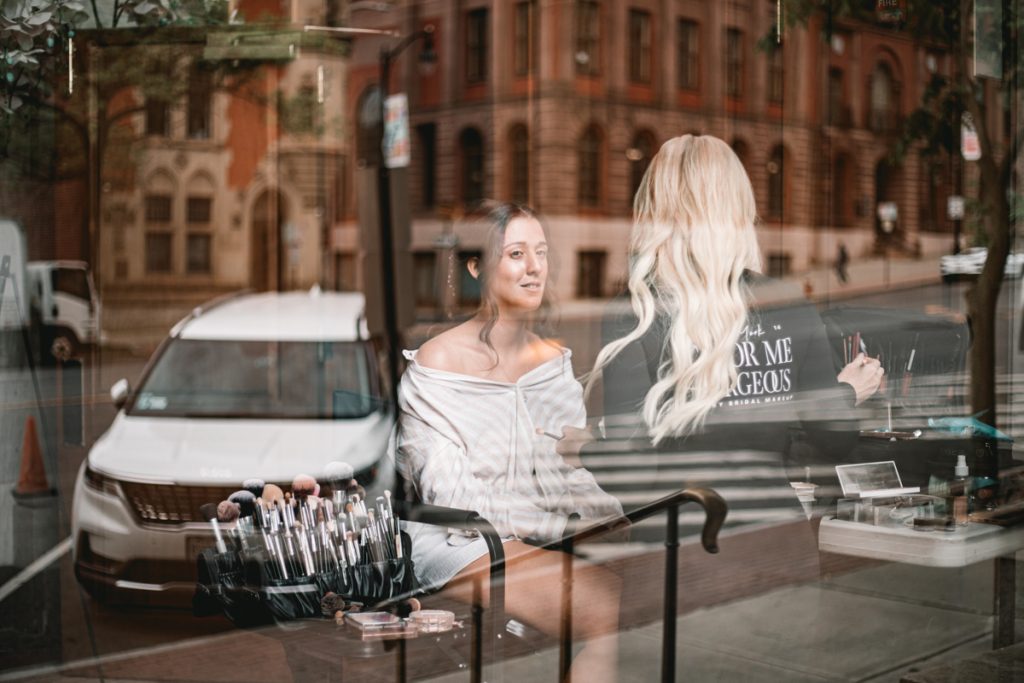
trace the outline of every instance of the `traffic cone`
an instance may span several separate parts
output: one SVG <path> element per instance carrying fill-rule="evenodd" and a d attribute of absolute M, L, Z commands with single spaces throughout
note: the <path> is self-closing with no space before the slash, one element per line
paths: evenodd
<path fill-rule="evenodd" d="M 30 415 L 26 419 L 22 447 L 21 468 L 18 482 L 14 490 L 15 496 L 32 496 L 51 495 L 55 492 L 48 485 L 34 417 Z"/>

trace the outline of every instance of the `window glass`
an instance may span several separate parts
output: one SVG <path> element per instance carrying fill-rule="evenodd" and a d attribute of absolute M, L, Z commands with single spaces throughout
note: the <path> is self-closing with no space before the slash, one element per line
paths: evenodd
<path fill-rule="evenodd" d="M 484 8 L 479 8 L 469 12 L 467 16 L 466 37 L 466 81 L 470 84 L 475 84 L 487 80 L 488 58 L 488 35 L 489 31 L 488 18 L 488 10 Z"/>
<path fill-rule="evenodd" d="M 91 292 L 87 272 L 80 268 L 55 268 L 51 274 L 51 280 L 52 290 L 74 297 L 86 302 L 91 301 Z"/>
<path fill-rule="evenodd" d="M 630 80 L 637 83 L 647 84 L 651 81 L 652 61 L 651 14 L 645 10 L 629 9 L 629 72 Z"/>
<path fill-rule="evenodd" d="M 677 74 L 678 88 L 686 90 L 697 90 L 699 86 L 699 38 L 698 23 L 688 19 L 680 19 L 677 24 Z"/>
<path fill-rule="evenodd" d="M 600 42 L 601 38 L 600 4 L 593 0 L 577 0 L 575 4 L 575 51 L 574 58 L 577 73 L 584 75 L 595 75 L 601 72 L 601 64 Z"/>

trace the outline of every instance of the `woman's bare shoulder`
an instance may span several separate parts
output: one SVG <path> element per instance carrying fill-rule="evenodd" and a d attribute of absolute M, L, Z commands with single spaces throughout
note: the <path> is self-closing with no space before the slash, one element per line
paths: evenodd
<path fill-rule="evenodd" d="M 463 325 L 459 325 L 440 334 L 424 343 L 417 352 L 416 361 L 422 366 L 439 370 L 454 372 L 463 372 L 467 354 L 473 354 L 473 339 Z"/>
<path fill-rule="evenodd" d="M 536 335 L 532 335 L 530 346 L 531 351 L 539 362 L 545 362 L 565 354 L 566 348 L 553 339 L 540 337 Z"/>

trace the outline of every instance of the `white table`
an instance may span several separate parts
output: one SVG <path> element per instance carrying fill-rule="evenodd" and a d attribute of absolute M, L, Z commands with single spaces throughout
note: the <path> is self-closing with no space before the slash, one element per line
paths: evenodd
<path fill-rule="evenodd" d="M 962 567 L 982 561 L 994 560 L 994 616 L 993 645 L 997 648 L 1012 644 L 1014 640 L 1015 586 L 1015 551 L 1024 548 L 1024 524 L 1008 527 L 973 522 L 953 531 L 918 531 L 905 526 L 877 526 L 864 523 L 825 518 L 821 523 L 819 535 L 819 550 L 879 560 L 934 567 Z"/>

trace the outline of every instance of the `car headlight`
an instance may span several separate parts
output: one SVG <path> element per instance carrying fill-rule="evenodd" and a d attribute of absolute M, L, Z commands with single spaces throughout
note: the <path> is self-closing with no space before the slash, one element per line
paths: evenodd
<path fill-rule="evenodd" d="M 119 489 L 117 481 L 93 469 L 87 463 L 85 471 L 84 478 L 86 485 L 95 490 L 111 495 L 119 495 Z"/>

